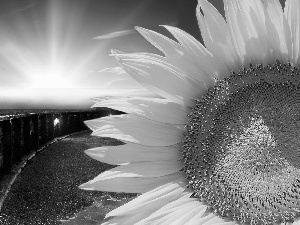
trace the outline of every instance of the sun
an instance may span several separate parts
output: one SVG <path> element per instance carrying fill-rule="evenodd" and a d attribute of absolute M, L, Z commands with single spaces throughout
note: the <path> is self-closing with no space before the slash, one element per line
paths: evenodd
<path fill-rule="evenodd" d="M 60 65 L 55 67 L 46 65 L 43 65 L 38 67 L 33 73 L 30 80 L 29 79 L 29 84 L 28 88 L 73 88 L 72 81 L 68 75 L 66 70 Z"/>
<path fill-rule="evenodd" d="M 64 10 L 67 3 L 60 1 L 47 1 L 37 7 L 33 7 L 32 12 L 32 16 L 37 19 L 28 23 L 16 15 L 13 22 L 16 26 L 1 26 L 2 35 L 1 38 L 1 59 L 6 68 L 5 75 L 15 77 L 15 82 L 11 84 L 10 88 L 18 87 L 35 89 L 60 88 L 77 88 L 83 85 L 78 80 L 82 81 L 87 71 L 91 69 L 90 67 L 95 57 L 99 52 L 100 47 L 92 48 L 85 41 L 81 41 L 80 35 L 77 34 L 81 32 L 81 24 L 82 3 L 72 5 L 71 9 L 67 12 Z M 45 13 L 39 22 L 40 15 L 38 11 L 40 6 L 44 9 Z"/>

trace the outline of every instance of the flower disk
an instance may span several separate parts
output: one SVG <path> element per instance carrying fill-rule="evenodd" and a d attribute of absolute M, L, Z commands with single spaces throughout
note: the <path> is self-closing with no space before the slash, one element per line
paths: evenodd
<path fill-rule="evenodd" d="M 185 165 L 184 171 L 195 196 L 206 202 L 216 213 L 243 223 L 258 224 L 272 224 L 289 221 L 293 221 L 299 216 L 300 206 L 300 151 L 299 147 L 300 123 L 300 80 L 299 69 L 287 64 L 278 63 L 266 66 L 258 65 L 243 69 L 236 73 L 232 73 L 230 77 L 216 83 L 201 100 L 197 100 L 195 106 L 189 116 L 189 122 L 186 126 L 186 136 L 182 152 Z"/>

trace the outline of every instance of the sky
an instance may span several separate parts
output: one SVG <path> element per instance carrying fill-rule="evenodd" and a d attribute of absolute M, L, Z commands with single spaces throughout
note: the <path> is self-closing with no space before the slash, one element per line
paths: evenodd
<path fill-rule="evenodd" d="M 145 40 L 134 30 L 134 26 L 139 26 L 159 32 L 171 37 L 160 25 L 172 25 L 182 28 L 201 40 L 195 15 L 196 0 L 0 0 L 0 109 L 13 108 L 89 108 L 93 103 L 90 98 L 104 95 L 125 94 L 139 94 L 144 93 L 143 87 L 129 77 L 110 55 L 111 48 L 127 52 L 144 52 L 161 53 Z M 210 0 L 223 14 L 223 4 L 221 0 Z"/>

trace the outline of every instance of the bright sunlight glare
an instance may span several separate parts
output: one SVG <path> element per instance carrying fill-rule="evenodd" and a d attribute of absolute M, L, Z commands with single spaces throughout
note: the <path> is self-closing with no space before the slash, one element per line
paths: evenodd
<path fill-rule="evenodd" d="M 57 68 L 52 69 L 54 68 L 48 67 L 50 68 L 45 67 L 39 74 L 33 74 L 33 78 L 30 83 L 28 87 L 31 88 L 70 88 L 74 87 L 70 78 L 69 78 L 63 75 L 64 71 Z"/>
<path fill-rule="evenodd" d="M 90 107 L 92 97 L 106 95 L 120 95 L 122 90 L 129 91 L 133 96 L 145 91 L 143 87 L 122 70 L 113 57 L 109 57 L 112 48 L 120 49 L 120 51 L 147 51 L 156 49 L 133 30 L 137 18 L 143 18 L 141 22 L 148 24 L 149 18 L 153 17 L 152 13 L 148 11 L 148 6 L 156 10 L 162 7 L 156 7 L 152 0 L 139 2 L 138 0 L 127 3 L 120 1 L 103 1 L 93 0 L 85 1 L 63 0 L 19 0 L 15 1 L 0 1 L 0 108 L 4 109 L 11 108 L 51 108 L 56 107 L 67 108 Z M 172 13 L 152 22 L 158 25 L 165 21 L 173 22 L 175 18 Z M 144 18 L 143 12 L 147 13 L 147 17 Z"/>
<path fill-rule="evenodd" d="M 80 22 L 82 18 L 79 16 L 83 14 L 81 2 L 76 3 L 71 9 L 66 11 L 66 6 L 70 6 L 70 2 L 56 1 L 47 1 L 46 3 L 38 3 L 31 8 L 41 7 L 45 4 L 46 11 L 44 16 L 39 15 L 38 12 L 33 11 L 32 17 L 37 19 L 35 21 L 23 21 L 21 15 L 15 17 L 16 23 L 14 29 L 4 25 L 0 26 L 3 35 L 0 39 L 3 44 L 1 57 L 5 60 L 13 76 L 20 76 L 18 80 L 22 87 L 38 89 L 45 88 L 78 88 L 81 84 L 80 82 L 90 68 L 91 59 L 95 59 L 100 49 L 94 46 L 89 46 L 88 39 L 84 39 L 86 44 L 82 43 L 78 36 L 82 27 Z"/>

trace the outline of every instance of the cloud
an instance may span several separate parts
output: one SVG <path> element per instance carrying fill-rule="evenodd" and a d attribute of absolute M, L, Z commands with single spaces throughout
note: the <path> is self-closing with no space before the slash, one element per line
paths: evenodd
<path fill-rule="evenodd" d="M 112 73 L 120 75 L 122 74 L 126 74 L 126 71 L 121 67 L 113 67 L 109 68 L 105 68 L 97 72 L 102 73 Z"/>
<path fill-rule="evenodd" d="M 124 84 L 124 81 L 132 81 L 132 78 L 128 77 L 123 78 L 115 79 L 114 79 L 105 83 L 105 87 L 110 87 L 117 86 L 117 83 Z"/>
<path fill-rule="evenodd" d="M 122 30 L 124 31 L 119 31 L 110 33 L 103 35 L 92 38 L 92 39 L 97 40 L 103 40 L 108 39 L 115 38 L 131 34 L 136 33 L 136 31 L 134 30 Z"/>
<path fill-rule="evenodd" d="M 1 17 L 10 16 L 18 13 L 29 9 L 35 6 L 37 4 L 35 3 L 31 3 L 31 4 L 18 8 L 16 8 L 9 12 L 5 14 L 1 15 Z"/>
<path fill-rule="evenodd" d="M 15 12 L 23 11 L 28 9 L 36 5 L 36 3 L 32 3 L 26 6 L 21 8 L 15 9 Z"/>
<path fill-rule="evenodd" d="M 142 87 L 140 83 L 135 80 L 121 67 L 111 67 L 109 68 L 105 68 L 99 71 L 98 72 L 97 80 L 101 83 L 102 87 L 105 88 L 115 89 L 120 88 L 118 89 L 127 88 L 140 88 Z"/>

